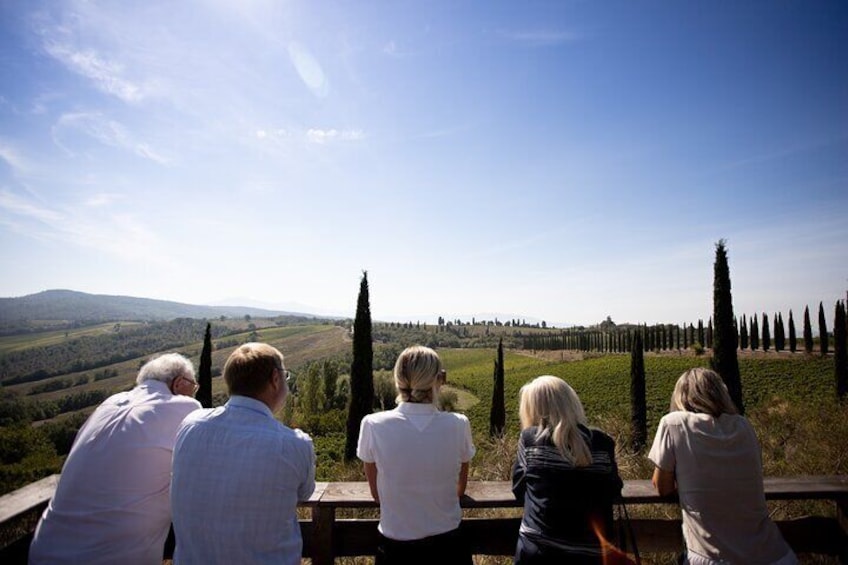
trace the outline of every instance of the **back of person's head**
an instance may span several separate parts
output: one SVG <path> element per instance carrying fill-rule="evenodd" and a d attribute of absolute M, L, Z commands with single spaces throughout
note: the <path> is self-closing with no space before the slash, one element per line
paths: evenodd
<path fill-rule="evenodd" d="M 519 394 L 520 400 L 519 412 L 522 430 L 533 426 L 538 428 L 538 437 L 548 434 L 565 459 L 576 466 L 588 466 L 592 461 L 590 449 L 578 428 L 578 424 L 586 424 L 585 412 L 581 402 L 575 391 L 563 380 L 554 376 L 545 375 L 537 377 L 522 387 Z"/>
<path fill-rule="evenodd" d="M 394 367 L 394 378 L 399 401 L 415 403 L 433 403 L 441 383 L 440 378 L 442 367 L 438 354 L 430 348 L 422 346 L 413 346 L 404 350 L 399 356 Z"/>
<path fill-rule="evenodd" d="M 180 377 L 184 377 L 191 381 L 195 381 L 195 370 L 191 361 L 184 356 L 178 353 L 166 353 L 153 358 L 143 365 L 139 371 L 136 381 L 138 385 L 149 380 L 154 380 L 162 382 L 170 386 L 174 379 Z"/>
<path fill-rule="evenodd" d="M 272 381 L 275 369 L 284 370 L 284 358 L 281 352 L 268 344 L 252 342 L 241 345 L 228 358 L 223 369 L 223 376 L 228 388 L 229 395 L 237 395 L 258 398 L 266 389 Z"/>
<path fill-rule="evenodd" d="M 671 398 L 670 410 L 709 414 L 716 417 L 724 413 L 731 414 L 737 414 L 737 410 L 731 399 L 726 386 L 718 373 L 709 369 L 698 367 L 686 371 L 678 379 Z"/>

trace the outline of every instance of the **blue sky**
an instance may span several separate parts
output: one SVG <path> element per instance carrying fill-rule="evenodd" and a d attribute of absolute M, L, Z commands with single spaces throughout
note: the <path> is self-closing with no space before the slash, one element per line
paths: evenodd
<path fill-rule="evenodd" d="M 19 296 L 55 287 L 208 304 L 254 304 L 353 316 L 361 270 L 369 270 L 372 313 L 377 319 L 426 319 L 495 315 L 543 319 L 551 323 L 596 323 L 609 315 L 618 322 L 682 322 L 710 316 L 714 243 L 724 237 L 728 244 L 736 313 L 803 311 L 823 300 L 829 314 L 848 286 L 848 5 L 843 2 L 353 2 L 259 1 L 109 2 L 0 2 L 0 296 Z"/>

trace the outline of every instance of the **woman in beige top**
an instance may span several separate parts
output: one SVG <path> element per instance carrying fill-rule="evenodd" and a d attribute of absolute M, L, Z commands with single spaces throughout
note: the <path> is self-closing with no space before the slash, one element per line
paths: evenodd
<path fill-rule="evenodd" d="M 789 565 L 797 563 L 797 559 L 768 515 L 764 494 L 760 446 L 753 430 L 747 420 L 739 415 L 720 376 L 712 370 L 695 368 L 687 371 L 678 379 L 671 400 L 670 413 L 661 418 L 649 457 L 656 466 L 652 480 L 660 495 L 678 492 L 682 512 L 683 532 L 687 550 L 685 563 L 696 565 L 736 564 Z"/>

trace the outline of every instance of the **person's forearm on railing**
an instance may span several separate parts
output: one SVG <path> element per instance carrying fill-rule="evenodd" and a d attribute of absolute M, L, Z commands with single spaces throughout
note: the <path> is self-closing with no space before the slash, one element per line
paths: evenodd
<path fill-rule="evenodd" d="M 467 487 L 469 468 L 469 462 L 465 462 L 461 464 L 461 466 L 457 486 L 457 493 L 458 497 L 462 497 L 465 493 Z"/>
<path fill-rule="evenodd" d="M 378 471 L 375 463 L 364 462 L 363 465 L 365 474 L 369 487 L 369 489 L 374 500 L 378 503 L 380 502 L 377 486 L 377 477 Z"/>

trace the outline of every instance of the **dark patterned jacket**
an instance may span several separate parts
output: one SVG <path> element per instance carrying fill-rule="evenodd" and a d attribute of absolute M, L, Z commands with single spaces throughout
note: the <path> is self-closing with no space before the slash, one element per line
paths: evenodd
<path fill-rule="evenodd" d="M 558 550 L 567 555 L 590 557 L 600 556 L 600 545 L 592 524 L 601 527 L 607 539 L 612 540 L 613 524 L 612 505 L 619 498 L 623 484 L 616 465 L 613 440 L 601 430 L 578 427 L 591 449 L 592 463 L 585 467 L 575 467 L 564 459 L 547 433 L 537 438 L 538 429 L 534 427 L 523 430 L 519 442 L 517 459 L 513 468 L 513 493 L 525 506 L 519 535 L 546 552 Z"/>

